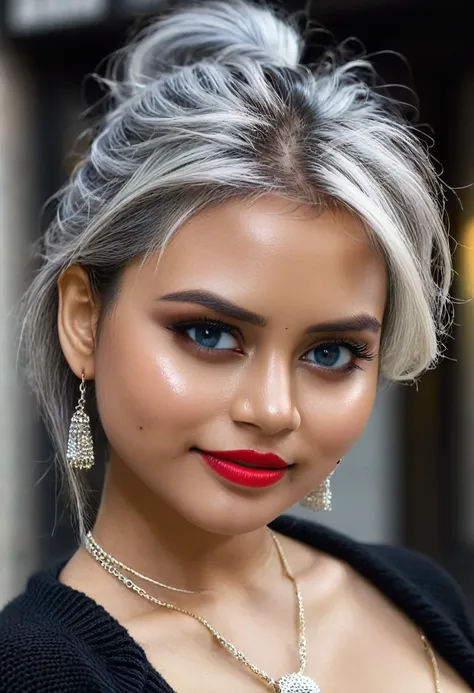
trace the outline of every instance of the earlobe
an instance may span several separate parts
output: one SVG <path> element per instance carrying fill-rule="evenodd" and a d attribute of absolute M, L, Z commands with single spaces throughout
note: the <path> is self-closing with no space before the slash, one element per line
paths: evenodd
<path fill-rule="evenodd" d="M 67 362 L 76 376 L 80 378 L 83 372 L 86 379 L 92 379 L 94 375 L 94 363 L 95 341 L 98 307 L 91 290 L 88 274 L 84 268 L 77 264 L 66 269 L 60 276 L 57 283 L 58 291 L 58 329 L 60 344 Z"/>

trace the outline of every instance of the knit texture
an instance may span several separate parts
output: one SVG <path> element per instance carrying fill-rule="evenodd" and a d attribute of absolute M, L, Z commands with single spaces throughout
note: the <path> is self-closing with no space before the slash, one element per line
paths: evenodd
<path fill-rule="evenodd" d="M 35 575 L 29 581 L 25 592 L 8 604 L 0 614 L 0 693 L 173 693 L 172 689 L 150 665 L 142 649 L 119 623 L 99 605 L 85 595 L 59 583 L 58 575 L 64 563 Z M 283 516 L 270 525 L 273 529 L 344 561 L 376 587 L 415 623 L 423 630 L 435 649 L 474 690 L 474 632 L 461 594 L 457 586 L 445 572 L 424 556 L 399 548 L 362 544 L 319 525 Z"/>

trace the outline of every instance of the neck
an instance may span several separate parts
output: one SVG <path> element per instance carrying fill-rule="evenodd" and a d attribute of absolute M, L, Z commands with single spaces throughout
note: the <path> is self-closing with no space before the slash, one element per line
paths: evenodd
<path fill-rule="evenodd" d="M 219 592 L 248 589 L 259 584 L 268 567 L 275 571 L 278 560 L 270 533 L 266 527 L 238 536 L 217 535 L 198 527 L 155 495 L 124 465 L 114 460 L 109 467 L 105 482 L 101 505 L 93 531 L 94 538 L 106 552 L 141 573 L 166 584 L 196 592 Z"/>

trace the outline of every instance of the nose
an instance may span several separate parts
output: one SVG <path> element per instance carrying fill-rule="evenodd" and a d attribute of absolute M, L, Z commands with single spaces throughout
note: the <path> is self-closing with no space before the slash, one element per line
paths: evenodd
<path fill-rule="evenodd" d="M 274 435 L 297 430 L 302 422 L 294 397 L 294 383 L 292 382 L 291 367 L 284 359 L 276 354 L 272 354 L 266 358 L 262 357 L 251 366 L 243 375 L 232 404 L 231 411 L 232 418 L 236 423 L 253 426 L 266 435 Z"/>

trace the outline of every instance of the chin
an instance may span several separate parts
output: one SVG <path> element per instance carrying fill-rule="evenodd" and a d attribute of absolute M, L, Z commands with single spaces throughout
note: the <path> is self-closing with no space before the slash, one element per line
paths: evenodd
<path fill-rule="evenodd" d="M 206 533 L 227 536 L 237 536 L 257 531 L 263 528 L 280 515 L 286 512 L 292 506 L 292 502 L 287 504 L 274 498 L 258 496 L 251 497 L 234 494 L 221 494 L 215 495 L 211 502 L 203 503 L 197 503 L 196 497 L 193 504 L 187 504 L 177 508 L 183 519 Z"/>

